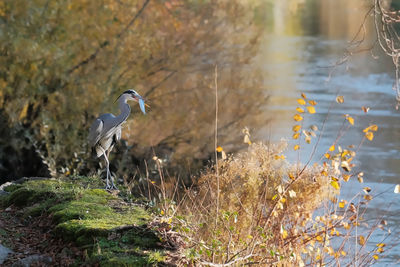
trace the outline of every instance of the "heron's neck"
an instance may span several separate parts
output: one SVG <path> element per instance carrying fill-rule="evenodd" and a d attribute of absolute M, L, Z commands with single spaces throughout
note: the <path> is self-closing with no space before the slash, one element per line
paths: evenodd
<path fill-rule="evenodd" d="M 119 101 L 120 114 L 117 116 L 118 124 L 122 124 L 128 117 L 130 115 L 131 109 L 128 103 L 126 98 L 122 96 L 119 100 L 118 103 Z"/>

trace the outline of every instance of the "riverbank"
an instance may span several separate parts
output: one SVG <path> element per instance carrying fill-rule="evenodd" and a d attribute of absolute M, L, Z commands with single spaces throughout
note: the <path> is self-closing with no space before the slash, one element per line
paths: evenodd
<path fill-rule="evenodd" d="M 139 202 L 120 191 L 110 193 L 100 188 L 101 181 L 95 178 L 77 177 L 66 179 L 51 179 L 29 180 L 21 184 L 13 184 L 5 188 L 6 194 L 1 197 L 0 230 L 0 243 L 12 250 L 3 264 L 7 266 L 21 263 L 28 258 L 41 264 L 62 265 L 138 266 L 155 265 L 169 266 L 175 264 L 179 257 L 177 253 L 179 245 L 172 233 L 169 225 L 160 221 L 145 203 Z"/>

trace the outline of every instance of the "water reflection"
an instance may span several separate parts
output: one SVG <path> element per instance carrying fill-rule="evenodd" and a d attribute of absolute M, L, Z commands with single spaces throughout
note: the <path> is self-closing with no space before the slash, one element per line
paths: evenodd
<path fill-rule="evenodd" d="M 399 183 L 400 165 L 399 151 L 400 145 L 400 114 L 395 108 L 395 93 L 391 90 L 393 81 L 393 68 L 390 59 L 386 57 L 376 48 L 368 52 L 352 56 L 349 60 L 333 69 L 326 67 L 331 66 L 341 58 L 360 27 L 371 5 L 368 1 L 325 0 L 321 1 L 272 1 L 273 27 L 265 32 L 258 60 L 265 73 L 265 86 L 271 95 L 271 100 L 267 109 L 267 114 L 273 114 L 273 123 L 259 132 L 259 136 L 265 140 L 278 140 L 282 138 L 290 139 L 295 105 L 300 92 L 305 92 L 308 97 L 317 101 L 317 114 L 305 121 L 305 125 L 315 124 L 321 129 L 324 120 L 329 115 L 321 142 L 318 146 L 316 160 L 323 154 L 336 138 L 344 119 L 343 114 L 349 114 L 355 118 L 355 126 L 351 127 L 339 143 L 343 146 L 359 143 L 363 135 L 362 129 L 373 123 L 380 127 L 372 143 L 367 140 L 358 152 L 357 159 L 358 170 L 365 171 L 365 185 L 352 180 L 341 194 L 343 198 L 350 198 L 359 192 L 364 185 L 373 188 L 375 194 L 385 191 L 372 202 L 366 214 L 366 218 L 376 218 L 380 216 L 386 216 L 394 236 L 399 236 L 400 230 L 396 227 L 400 222 L 400 210 L 395 203 L 399 201 L 400 197 L 393 193 L 394 184 Z M 372 18 L 368 16 L 364 27 L 367 34 L 363 45 L 355 49 L 362 49 L 370 46 L 374 39 Z M 400 258 L 400 250 L 395 246 L 380 264 L 397 262 Z M 337 94 L 345 96 L 345 102 L 341 105 L 333 103 L 333 108 L 328 111 Z M 307 159 L 313 144 L 303 146 L 301 158 Z M 297 153 L 289 149 L 289 160 L 297 161 Z M 384 237 L 382 232 L 375 235 L 374 242 Z M 362 111 L 361 106 L 371 107 L 367 115 Z"/>

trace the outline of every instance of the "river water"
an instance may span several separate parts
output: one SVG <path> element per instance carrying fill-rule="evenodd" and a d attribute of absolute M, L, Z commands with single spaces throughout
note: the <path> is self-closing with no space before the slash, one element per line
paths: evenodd
<path fill-rule="evenodd" d="M 375 197 L 370 203 L 365 216 L 366 220 L 371 223 L 382 216 L 389 222 L 385 232 L 379 229 L 375 231 L 369 242 L 369 248 L 382 241 L 387 235 L 388 228 L 392 234 L 383 241 L 392 245 L 375 265 L 380 266 L 400 264 L 400 249 L 398 245 L 400 233 L 400 210 L 399 205 L 400 195 L 393 192 L 396 183 L 400 183 L 400 111 L 396 109 L 395 93 L 392 89 L 394 68 L 389 58 L 382 54 L 378 46 L 365 53 L 357 53 L 342 64 L 334 66 L 345 54 L 346 49 L 351 48 L 350 40 L 355 36 L 368 10 L 368 1 L 332 1 L 328 0 L 316 1 L 269 1 L 267 15 L 270 23 L 265 32 L 257 61 L 262 67 L 264 74 L 266 91 L 272 96 L 266 108 L 267 113 L 272 119 L 272 123 L 260 131 L 259 136 L 266 141 L 276 141 L 283 138 L 289 140 L 288 159 L 295 163 L 299 158 L 306 162 L 317 139 L 315 137 L 310 145 L 302 142 L 300 152 L 294 151 L 293 147 L 297 142 L 291 141 L 293 118 L 297 104 L 296 99 L 300 97 L 300 93 L 305 93 L 308 98 L 317 101 L 316 114 L 305 116 L 304 126 L 315 124 L 322 130 L 324 119 L 326 121 L 321 140 L 318 146 L 313 162 L 317 162 L 336 139 L 340 128 L 349 126 L 344 135 L 337 143 L 343 147 L 351 144 L 358 145 L 363 137 L 363 129 L 371 124 L 377 124 L 379 128 L 372 142 L 365 140 L 357 154 L 355 172 L 364 171 L 364 183 L 359 183 L 356 177 L 343 184 L 340 198 L 349 200 L 367 186 L 372 188 L 371 195 Z M 375 37 L 372 18 L 368 18 L 366 24 L 366 38 L 361 46 L 352 50 L 356 52 L 372 45 Z M 356 120 L 353 127 L 343 118 L 346 113 Z M 335 100 L 337 95 L 344 95 L 344 104 L 338 104 Z M 361 227 L 358 234 L 368 234 L 368 227 Z M 367 114 L 362 110 L 362 106 L 371 108 Z"/>

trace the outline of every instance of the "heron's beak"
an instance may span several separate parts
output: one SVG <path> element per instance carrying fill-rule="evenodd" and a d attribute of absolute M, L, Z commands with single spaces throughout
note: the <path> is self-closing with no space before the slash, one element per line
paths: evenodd
<path fill-rule="evenodd" d="M 138 100 L 140 108 L 144 115 L 145 113 L 146 115 L 145 108 L 146 105 L 143 98 L 141 97 L 139 97 L 139 100 Z"/>

